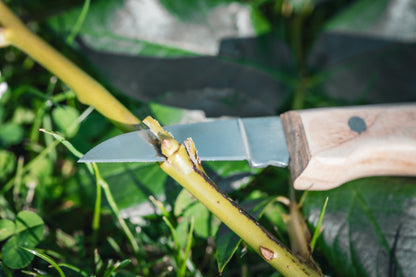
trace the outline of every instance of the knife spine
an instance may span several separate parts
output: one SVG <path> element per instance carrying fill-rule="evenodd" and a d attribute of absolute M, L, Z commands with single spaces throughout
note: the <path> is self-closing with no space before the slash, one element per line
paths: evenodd
<path fill-rule="evenodd" d="M 282 123 L 286 137 L 286 141 L 288 148 L 290 156 L 289 168 L 292 176 L 292 181 L 296 180 L 297 177 L 300 176 L 303 171 L 307 166 L 311 158 L 309 147 L 305 131 L 300 114 L 296 111 L 290 111 L 281 115 Z"/>

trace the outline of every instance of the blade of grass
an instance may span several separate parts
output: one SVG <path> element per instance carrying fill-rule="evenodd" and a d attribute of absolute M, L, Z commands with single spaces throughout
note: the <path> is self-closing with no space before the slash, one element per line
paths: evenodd
<path fill-rule="evenodd" d="M 20 247 L 23 249 L 42 259 L 47 262 L 58 271 L 60 277 L 65 277 L 65 275 L 64 273 L 57 263 L 51 258 L 45 254 L 42 253 L 38 250 L 34 250 L 23 247 Z"/>
<path fill-rule="evenodd" d="M 107 237 L 107 241 L 111 247 L 120 257 L 124 259 L 125 257 L 125 256 L 121 249 L 119 244 L 115 241 L 113 237 Z"/>
<path fill-rule="evenodd" d="M 171 215 L 170 214 L 166 208 L 163 204 L 162 202 L 158 201 L 153 195 L 149 196 L 149 200 L 159 209 L 163 217 L 170 218 Z"/>
<path fill-rule="evenodd" d="M 84 22 L 88 12 L 90 4 L 90 0 L 85 0 L 80 14 L 72 28 L 70 35 L 69 34 L 66 40 L 66 43 L 71 45 L 75 39 L 75 38 L 81 29 L 83 22 Z"/>
<path fill-rule="evenodd" d="M 83 153 L 79 152 L 71 143 L 62 136 L 58 134 L 51 131 L 46 130 L 42 128 L 38 130 L 40 131 L 51 135 L 58 141 L 55 142 L 61 143 L 75 156 L 80 159 L 83 155 Z"/>
<path fill-rule="evenodd" d="M 84 271 L 80 269 L 75 266 L 65 263 L 59 263 L 58 266 L 67 268 L 85 277 L 86 277 L 90 276 Z"/>
<path fill-rule="evenodd" d="M 166 224 L 170 230 L 171 232 L 172 238 L 174 242 L 175 248 L 177 250 L 179 250 L 180 246 L 178 241 L 176 231 L 173 225 L 166 216 L 161 217 Z"/>
<path fill-rule="evenodd" d="M 195 218 L 192 218 L 190 222 L 190 225 L 187 239 L 187 243 L 185 249 L 185 254 L 179 269 L 177 275 L 179 277 L 185 276 L 186 272 L 186 267 L 187 261 L 190 255 L 190 252 L 193 240 L 194 219 Z"/>
<path fill-rule="evenodd" d="M 317 224 L 311 240 L 310 245 L 312 251 L 313 251 L 316 244 L 316 242 L 321 232 L 321 228 L 324 216 L 329 198 L 327 196 L 322 207 Z"/>
<path fill-rule="evenodd" d="M 112 275 L 115 271 L 116 270 L 123 267 L 127 265 L 131 262 L 129 259 L 127 259 L 120 262 L 116 262 L 115 264 L 110 266 L 111 267 L 107 269 L 104 275 L 104 277 L 108 277 L 112 276 Z"/>
<path fill-rule="evenodd" d="M 43 117 L 43 124 L 44 128 L 48 129 L 52 129 L 52 122 L 51 118 L 49 114 L 45 114 Z M 53 161 L 56 161 L 57 157 L 57 153 L 55 148 L 54 150 L 49 153 L 49 159 Z M 45 144 L 48 145 L 52 143 L 53 139 L 51 136 L 46 136 L 46 134 L 44 138 L 45 140 Z"/>

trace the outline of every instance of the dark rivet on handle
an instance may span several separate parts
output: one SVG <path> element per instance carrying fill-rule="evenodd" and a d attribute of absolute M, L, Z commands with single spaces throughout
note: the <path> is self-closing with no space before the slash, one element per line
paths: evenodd
<path fill-rule="evenodd" d="M 354 116 L 350 118 L 349 117 L 348 124 L 350 128 L 352 132 L 353 131 L 357 133 L 361 133 L 365 131 L 366 129 L 366 124 L 364 120 L 360 117 L 356 116 Z"/>

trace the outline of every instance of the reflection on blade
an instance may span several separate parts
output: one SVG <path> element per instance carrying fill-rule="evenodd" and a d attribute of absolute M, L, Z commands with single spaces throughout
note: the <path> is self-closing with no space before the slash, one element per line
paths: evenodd
<path fill-rule="evenodd" d="M 270 165 L 285 167 L 288 163 L 289 157 L 282 126 L 279 117 L 260 117 L 258 118 L 253 118 L 222 120 L 182 125 L 165 126 L 164 129 L 172 133 L 175 138 L 178 142 L 183 142 L 186 138 L 191 137 L 195 143 L 199 155 L 201 159 L 207 161 L 248 160 L 252 167 L 263 167 Z M 151 144 L 147 142 L 150 135 L 148 129 L 139 131 L 123 134 L 107 140 L 90 150 L 79 162 L 141 162 L 164 161 L 163 157 L 160 157 L 157 152 Z"/>

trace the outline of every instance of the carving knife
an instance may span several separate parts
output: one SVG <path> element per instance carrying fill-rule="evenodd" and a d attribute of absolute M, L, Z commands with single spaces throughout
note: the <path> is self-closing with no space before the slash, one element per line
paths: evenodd
<path fill-rule="evenodd" d="M 315 109 L 286 112 L 280 116 L 228 119 L 189 124 L 166 126 L 165 130 L 170 131 L 177 141 L 181 142 L 190 136 L 195 143 L 200 159 L 208 161 L 223 160 L 227 161 L 240 160 L 247 160 L 252 167 L 278 166 L 290 168 L 295 188 L 305 190 L 327 190 L 338 186 L 350 180 L 367 176 L 389 175 L 416 176 L 416 103 L 410 104 L 378 105 Z M 151 135 L 149 130 L 141 130 L 120 135 L 105 141 L 93 148 L 82 157 L 78 162 L 156 162 L 165 160 L 149 141 Z"/>

